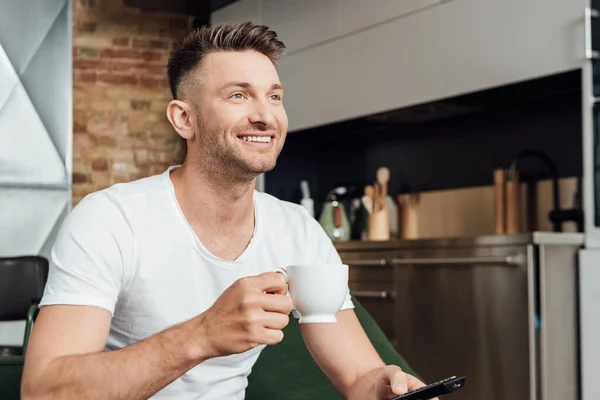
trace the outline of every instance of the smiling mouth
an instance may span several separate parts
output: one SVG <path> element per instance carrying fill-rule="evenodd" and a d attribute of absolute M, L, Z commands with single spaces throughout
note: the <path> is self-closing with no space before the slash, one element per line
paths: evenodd
<path fill-rule="evenodd" d="M 269 136 L 240 136 L 239 138 L 243 140 L 248 142 L 263 143 L 270 143 L 273 137 Z"/>

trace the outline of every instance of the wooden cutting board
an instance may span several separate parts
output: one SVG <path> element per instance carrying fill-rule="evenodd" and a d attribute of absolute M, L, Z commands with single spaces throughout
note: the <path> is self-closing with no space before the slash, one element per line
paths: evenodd
<path fill-rule="evenodd" d="M 488 235 L 495 233 L 494 207 L 494 185 L 441 191 L 424 192 L 420 194 L 420 200 L 417 208 L 418 216 L 418 238 L 425 238 Z M 547 218 L 548 213 L 552 207 L 551 180 L 539 181 L 536 197 L 538 225 L 529 231 L 552 231 L 552 227 Z M 576 177 L 560 179 L 559 183 L 562 208 L 573 208 L 573 199 L 577 186 Z M 527 220 L 526 205 L 528 193 L 526 184 L 522 184 L 520 189 L 522 194 L 520 210 L 522 217 L 520 227 L 521 233 L 527 231 Z M 565 232 L 576 232 L 576 225 L 570 222 L 563 225 Z"/>

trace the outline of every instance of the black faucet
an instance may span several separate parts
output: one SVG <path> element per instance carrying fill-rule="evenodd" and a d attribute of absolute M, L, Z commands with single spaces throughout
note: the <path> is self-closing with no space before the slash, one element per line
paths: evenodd
<path fill-rule="evenodd" d="M 559 177 L 558 170 L 555 163 L 544 153 L 536 150 L 523 150 L 516 155 L 510 165 L 508 173 L 508 180 L 513 181 L 518 162 L 525 158 L 534 157 L 544 162 L 550 171 L 552 182 L 552 187 L 553 207 L 548 214 L 548 218 L 552 224 L 554 232 L 562 232 L 562 224 L 567 221 L 573 221 L 577 223 L 577 232 L 583 232 L 583 212 L 580 205 L 580 196 L 578 195 L 575 209 L 560 209 L 559 186 L 558 181 Z"/>

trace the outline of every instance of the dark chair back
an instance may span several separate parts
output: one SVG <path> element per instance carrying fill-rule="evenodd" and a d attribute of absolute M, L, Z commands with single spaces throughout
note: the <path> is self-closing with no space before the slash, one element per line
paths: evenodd
<path fill-rule="evenodd" d="M 38 256 L 22 256 L 18 257 L 10 257 L 0 258 L 0 321 L 13 321 L 26 319 L 30 306 L 35 303 L 39 302 L 42 296 L 48 275 L 49 264 L 46 258 Z"/>

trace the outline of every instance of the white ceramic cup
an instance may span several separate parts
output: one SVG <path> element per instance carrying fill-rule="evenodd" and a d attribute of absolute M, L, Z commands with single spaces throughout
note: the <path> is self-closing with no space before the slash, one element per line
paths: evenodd
<path fill-rule="evenodd" d="M 288 285 L 288 292 L 292 299 L 294 309 L 298 311 L 301 315 L 298 323 L 337 323 L 336 315 L 344 304 L 348 290 L 348 266 L 343 264 L 306 264 L 304 265 L 291 265 L 275 271 L 285 275 Z"/>

